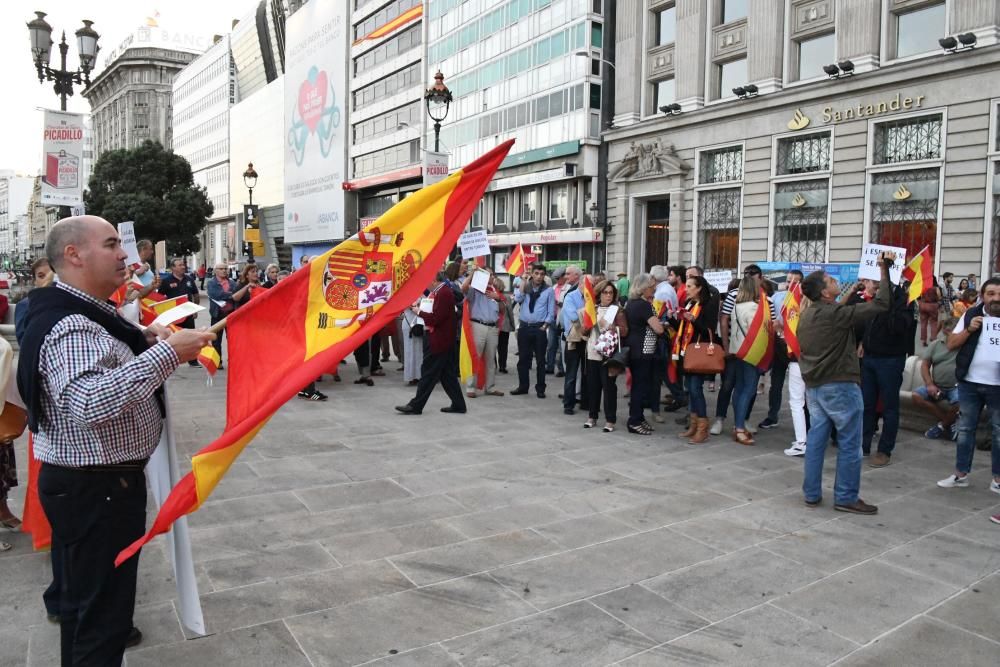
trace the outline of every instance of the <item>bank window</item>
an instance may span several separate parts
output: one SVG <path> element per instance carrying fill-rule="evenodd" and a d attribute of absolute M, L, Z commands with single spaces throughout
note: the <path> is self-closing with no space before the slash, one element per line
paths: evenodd
<path fill-rule="evenodd" d="M 675 80 L 672 78 L 659 81 L 654 84 L 654 97 L 653 112 L 654 114 L 664 106 L 675 102 Z"/>
<path fill-rule="evenodd" d="M 744 86 L 748 81 L 747 66 L 747 62 L 746 58 L 740 59 L 717 65 L 717 73 L 718 85 L 715 97 L 717 99 L 722 99 L 736 96 L 732 88 Z"/>
<path fill-rule="evenodd" d="M 565 183 L 560 185 L 554 185 L 549 187 L 549 221 L 565 222 L 567 218 L 568 206 L 568 188 Z"/>
<path fill-rule="evenodd" d="M 876 125 L 874 138 L 873 159 L 876 164 L 887 164 L 941 158 L 942 115 L 934 115 L 884 122 Z"/>
<path fill-rule="evenodd" d="M 798 43 L 798 58 L 796 76 L 797 80 L 805 80 L 825 75 L 823 67 L 835 61 L 836 47 L 836 41 L 834 32 L 824 35 L 803 40 Z"/>
<path fill-rule="evenodd" d="M 777 175 L 797 174 L 828 170 L 830 166 L 830 135 L 826 132 L 783 138 L 778 140 L 777 161 Z"/>
<path fill-rule="evenodd" d="M 672 6 L 658 10 L 655 15 L 656 33 L 656 40 L 655 45 L 661 46 L 674 43 L 676 39 L 676 6 Z"/>
<path fill-rule="evenodd" d="M 697 193 L 698 203 L 698 263 L 708 269 L 729 269 L 736 268 L 738 264 L 738 257 L 741 205 L 741 189 L 737 187 L 703 191 Z"/>
<path fill-rule="evenodd" d="M 932 5 L 895 15 L 895 32 L 896 58 L 903 58 L 908 56 L 937 51 L 939 48 L 938 39 L 945 36 L 946 17 L 946 2 L 942 2 Z"/>
<path fill-rule="evenodd" d="M 538 197 L 537 189 L 531 188 L 520 191 L 520 222 L 525 223 L 534 223 L 537 219 Z"/>
<path fill-rule="evenodd" d="M 722 19 L 721 23 L 725 24 L 747 16 L 747 8 L 748 0 L 721 0 L 721 10 L 720 15 Z"/>
<path fill-rule="evenodd" d="M 924 247 L 929 245 L 932 256 L 937 256 L 936 247 L 940 184 L 940 168 L 907 169 L 871 174 L 870 198 L 870 242 L 906 248 L 908 257 L 912 257 Z"/>
<path fill-rule="evenodd" d="M 699 184 L 709 184 L 742 180 L 743 176 L 743 162 L 742 147 L 735 146 L 725 148 L 705 151 L 701 152 L 699 158 Z"/>
<path fill-rule="evenodd" d="M 806 181 L 782 183 L 777 184 L 774 197 L 775 219 L 774 260 L 794 262 L 824 262 L 826 258 L 826 246 L 829 193 L 828 179 L 815 179 Z"/>

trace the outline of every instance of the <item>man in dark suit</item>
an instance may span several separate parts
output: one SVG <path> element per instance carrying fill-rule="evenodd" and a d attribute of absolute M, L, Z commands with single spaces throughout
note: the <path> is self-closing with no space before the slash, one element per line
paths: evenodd
<path fill-rule="evenodd" d="M 409 415 L 420 415 L 433 389 L 439 382 L 451 400 L 451 405 L 440 409 L 446 413 L 466 413 L 466 405 L 456 373 L 457 363 L 456 359 L 457 351 L 456 341 L 457 321 L 454 295 L 445 272 L 439 272 L 430 287 L 429 299 L 433 304 L 429 313 L 424 307 L 419 313 L 425 324 L 424 353 L 420 379 L 415 396 L 408 404 L 394 408 L 401 413 Z"/>

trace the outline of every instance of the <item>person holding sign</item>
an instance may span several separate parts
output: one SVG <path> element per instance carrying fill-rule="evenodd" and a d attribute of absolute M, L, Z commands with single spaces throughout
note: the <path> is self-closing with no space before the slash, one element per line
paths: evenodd
<path fill-rule="evenodd" d="M 864 412 L 854 326 L 888 310 L 891 303 L 891 287 L 889 272 L 895 260 L 894 252 L 883 252 L 879 258 L 881 277 L 875 298 L 872 302 L 850 305 L 838 303 L 840 288 L 838 280 L 822 271 L 811 272 L 802 282 L 802 293 L 812 304 L 801 312 L 797 331 L 801 353 L 799 361 L 801 373 L 807 388 L 807 400 L 811 423 L 807 438 L 803 489 L 805 504 L 811 508 L 821 504 L 823 464 L 832 429 L 836 426 L 838 447 L 834 507 L 838 511 L 869 515 L 877 514 L 878 508 L 860 499 L 862 419 Z"/>
<path fill-rule="evenodd" d="M 485 372 L 484 394 L 488 396 L 504 396 L 504 392 L 495 389 L 495 366 L 493 362 L 496 352 L 498 341 L 501 296 L 493 286 L 492 273 L 487 269 L 478 269 L 468 272 L 461 286 L 461 290 L 470 309 L 471 325 L 474 342 L 478 358 L 486 360 L 484 364 Z M 475 398 L 480 380 L 478 372 L 469 379 L 466 389 L 468 397 Z"/>
<path fill-rule="evenodd" d="M 959 350 L 956 360 L 955 374 L 958 381 L 958 398 L 960 409 L 955 473 L 937 483 L 942 488 L 967 487 L 975 446 L 975 437 L 980 414 L 985 405 L 992 425 L 992 478 L 990 490 L 1000 495 L 1000 278 L 993 277 L 983 282 L 981 293 L 981 303 L 967 310 L 947 340 L 947 348 Z M 1000 523 L 1000 515 L 992 517 L 993 522 Z"/>

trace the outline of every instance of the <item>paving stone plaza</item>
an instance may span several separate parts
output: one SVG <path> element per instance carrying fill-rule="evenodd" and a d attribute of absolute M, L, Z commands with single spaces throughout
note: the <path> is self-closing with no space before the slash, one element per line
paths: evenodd
<path fill-rule="evenodd" d="M 665 423 L 650 438 L 582 429 L 583 416 L 564 416 L 551 383 L 547 400 L 526 396 L 470 399 L 468 415 L 440 414 L 447 399 L 438 389 L 422 417 L 405 417 L 392 410 L 411 396 L 392 360 L 374 388 L 353 385 L 353 366 L 341 366 L 344 383 L 321 382 L 328 404 L 294 400 L 281 410 L 235 464 L 208 503 L 190 519 L 201 600 L 210 636 L 186 641 L 175 610 L 175 587 L 162 536 L 141 552 L 136 622 L 146 639 L 126 654 L 129 666 L 162 665 L 477 665 L 995 665 L 1000 647 L 1000 528 L 986 518 L 1000 506 L 1000 496 L 989 492 L 988 455 L 978 451 L 972 488 L 943 490 L 933 484 L 952 469 L 954 447 L 903 429 L 891 467 L 863 472 L 862 498 L 881 507 L 875 518 L 832 511 L 832 459 L 828 461 L 824 506 L 805 509 L 800 492 L 802 460 L 782 455 L 792 437 L 787 412 L 779 429 L 760 433 L 755 447 L 742 447 L 723 436 L 693 447 L 668 434 L 681 429 Z M 58 626 L 47 623 L 40 596 L 50 577 L 48 554 L 32 553 L 27 535 L 6 533 L 16 548 L 0 556 L 0 665 L 52 665 L 58 663 Z M 189 456 L 221 432 L 224 422 L 224 371 L 214 387 L 205 387 L 204 372 L 183 366 L 168 382 L 182 453 Z M 17 445 L 23 485 L 14 490 L 12 507 L 19 514 L 26 468 L 24 438 Z"/>

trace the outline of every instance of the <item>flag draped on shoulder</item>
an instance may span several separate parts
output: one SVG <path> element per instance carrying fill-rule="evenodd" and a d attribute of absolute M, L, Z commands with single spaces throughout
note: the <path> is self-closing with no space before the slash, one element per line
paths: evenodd
<path fill-rule="evenodd" d="M 594 289 L 589 275 L 583 277 L 582 288 L 582 294 L 584 302 L 584 312 L 581 320 L 585 330 L 591 330 L 597 323 L 597 313 Z"/>
<path fill-rule="evenodd" d="M 797 334 L 797 330 L 801 308 L 801 287 L 798 282 L 789 289 L 782 306 L 782 319 L 784 323 L 784 336 L 788 349 L 789 353 L 797 359 L 801 357 L 801 349 Z"/>
<path fill-rule="evenodd" d="M 463 310 L 461 324 L 461 331 L 459 363 L 460 377 L 462 384 L 467 383 L 470 378 L 475 375 L 477 379 L 477 387 L 482 390 L 485 386 L 485 358 L 478 354 L 472 325 L 470 299 L 466 298 L 463 303 Z"/>
<path fill-rule="evenodd" d="M 771 303 L 763 287 L 760 292 L 757 310 L 745 334 L 744 341 L 736 353 L 737 357 L 763 371 L 769 368 L 773 359 L 774 338 L 771 329 Z"/>
<path fill-rule="evenodd" d="M 911 282 L 908 291 L 908 304 L 913 302 L 927 290 L 933 286 L 933 270 L 934 262 L 929 246 L 925 246 L 920 252 L 915 255 L 902 271 L 902 278 Z"/>
<path fill-rule="evenodd" d="M 431 282 L 460 236 L 483 194 L 513 143 L 511 139 L 443 180 L 410 195 L 360 232 L 324 254 L 315 256 L 310 264 L 230 315 L 227 324 L 230 364 L 225 428 L 221 436 L 193 456 L 192 470 L 173 488 L 148 533 L 117 555 L 116 565 L 120 565 L 156 535 L 166 532 L 177 518 L 193 512 L 204 503 L 240 453 L 280 407 L 321 374 L 336 369 L 340 361 L 414 302 Z"/>
<path fill-rule="evenodd" d="M 518 244 L 507 258 L 505 265 L 505 269 L 507 273 L 513 276 L 522 276 L 526 269 L 525 255 L 522 245 Z"/>

